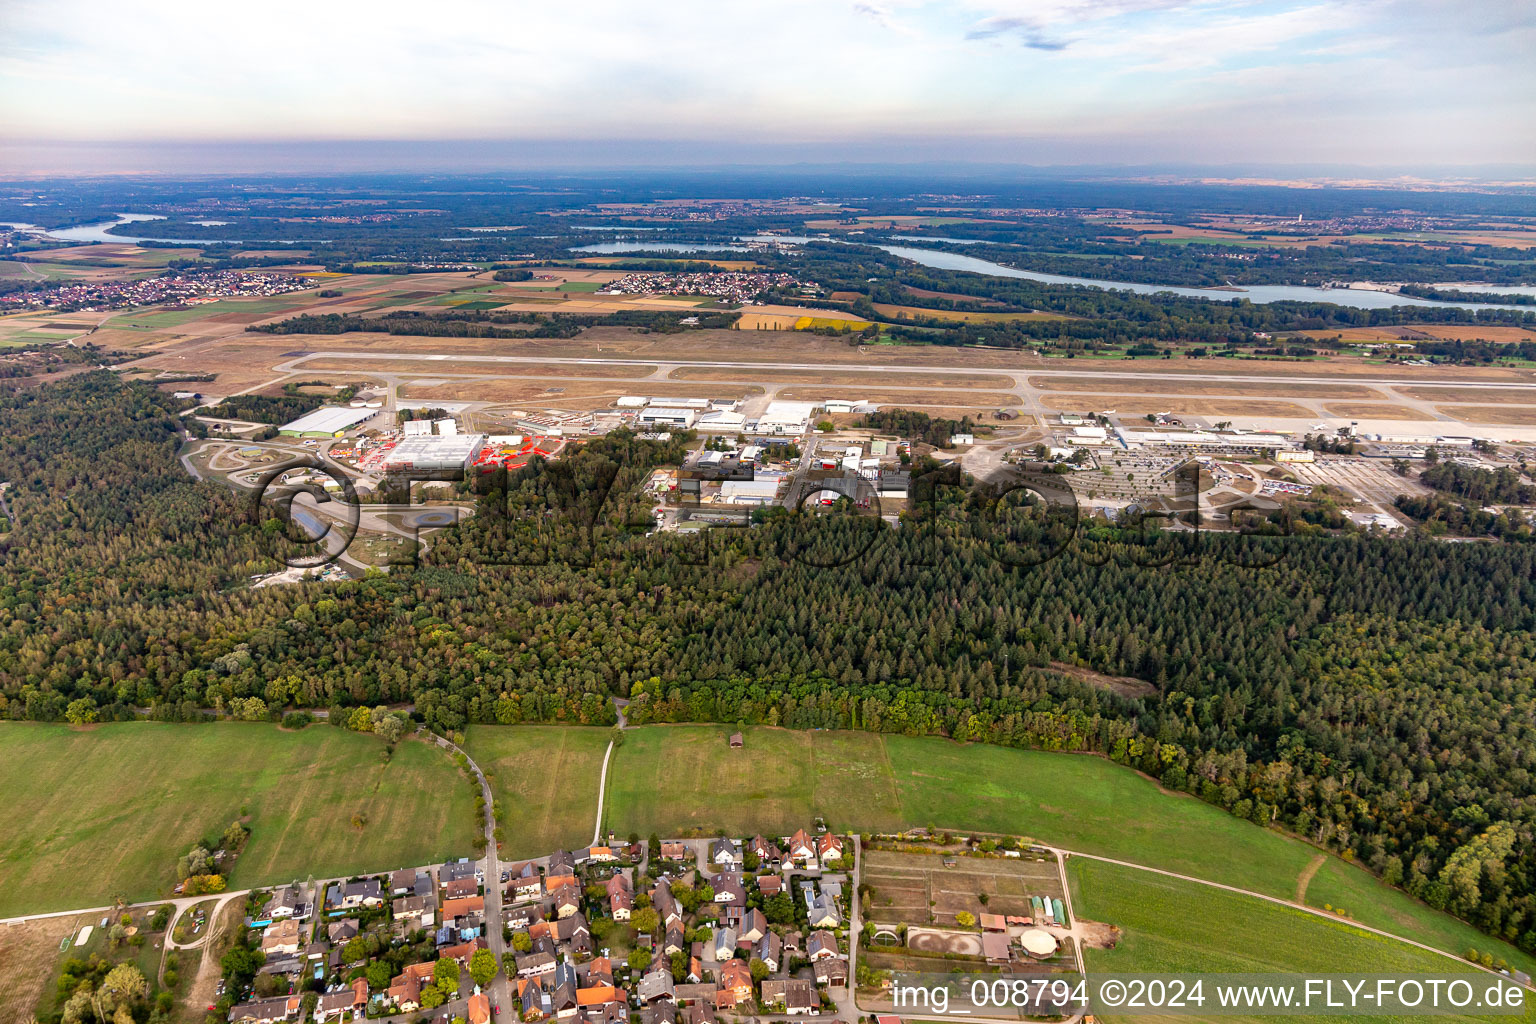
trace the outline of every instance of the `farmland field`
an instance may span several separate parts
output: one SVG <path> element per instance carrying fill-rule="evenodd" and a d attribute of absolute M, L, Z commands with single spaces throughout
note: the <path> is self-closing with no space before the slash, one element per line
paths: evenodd
<path fill-rule="evenodd" d="M 506 837 L 502 850 L 506 857 L 533 857 L 559 849 L 590 845 L 602 762 L 611 731 L 602 727 L 555 726 L 472 726 L 468 732 L 466 750 L 487 775 L 499 806 Z"/>
<path fill-rule="evenodd" d="M 1084 948 L 1089 972 L 1153 973 L 1158 972 L 1288 972 L 1409 974 L 1438 977 L 1472 972 L 1469 966 L 1333 921 L 1209 887 L 1105 863 L 1073 859 L 1067 864 L 1077 918 L 1118 926 L 1123 932 L 1115 949 Z M 1416 1018 L 1382 1016 L 1371 1020 L 1411 1020 Z M 1289 1016 L 1287 1020 L 1321 1020 L 1329 1018 Z M 1489 1017 L 1493 1020 L 1531 1019 L 1527 1017 Z M 1259 1019 L 1225 1017 L 1221 1020 Z"/>
<path fill-rule="evenodd" d="M 138 901 L 166 893 L 174 882 L 174 861 L 202 837 L 217 835 L 247 807 L 253 836 L 231 875 L 231 888 L 421 863 L 472 852 L 473 792 L 445 755 L 421 742 L 401 742 L 387 765 L 382 762 L 383 744 L 371 736 L 324 726 L 288 733 L 266 724 L 112 724 L 79 731 L 56 725 L 7 723 L 0 727 L 0 784 L 13 807 L 27 808 L 0 821 L 0 916 L 103 904 L 119 893 Z M 348 824 L 354 813 L 367 816 L 362 830 Z"/>

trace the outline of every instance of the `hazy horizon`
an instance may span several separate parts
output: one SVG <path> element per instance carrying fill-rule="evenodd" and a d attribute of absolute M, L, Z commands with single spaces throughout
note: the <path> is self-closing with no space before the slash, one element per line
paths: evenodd
<path fill-rule="evenodd" d="M 1536 174 L 1536 6 L 1505 0 L 1450 7 L 1422 0 L 865 0 L 829 5 L 793 0 L 746 7 L 680 2 L 652 10 L 598 0 L 573 17 L 565 9 L 461 0 L 427 10 L 410 3 L 269 4 L 259 16 L 178 0 L 122 6 L 91 0 L 5 0 L 0 5 L 0 173 L 227 173 L 240 170 L 509 169 L 945 162 L 1015 166 L 1350 167 L 1397 171 L 1433 166 L 1448 175 L 1493 166 Z"/>

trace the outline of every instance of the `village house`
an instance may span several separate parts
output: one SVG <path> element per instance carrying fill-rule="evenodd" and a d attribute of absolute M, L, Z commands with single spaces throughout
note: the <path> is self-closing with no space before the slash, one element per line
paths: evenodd
<path fill-rule="evenodd" d="M 544 892 L 543 880 L 536 866 L 531 862 L 525 862 L 512 868 L 510 880 L 504 891 L 514 900 L 520 902 L 538 900 Z"/>
<path fill-rule="evenodd" d="M 663 841 L 660 845 L 659 855 L 662 859 L 680 861 L 687 858 L 688 852 L 686 844 L 680 841 Z"/>
<path fill-rule="evenodd" d="M 382 888 L 377 879 L 370 878 L 359 881 L 342 883 L 334 883 L 327 889 L 327 904 L 336 909 L 356 909 L 360 907 L 372 908 L 382 906 L 384 899 Z"/>
<path fill-rule="evenodd" d="M 729 870 L 736 868 L 740 861 L 740 856 L 734 842 L 726 837 L 712 841 L 710 851 L 710 859 L 715 865 Z"/>
<path fill-rule="evenodd" d="M 803 828 L 795 832 L 790 841 L 788 851 L 789 858 L 797 864 L 814 868 L 816 860 L 816 850 L 814 842 Z"/>
<path fill-rule="evenodd" d="M 663 1000 L 671 1002 L 674 998 L 674 981 L 668 968 L 658 965 L 646 973 L 641 979 L 636 989 L 637 997 L 642 1004 L 650 1004 Z"/>
<path fill-rule="evenodd" d="M 553 907 L 558 917 L 563 918 L 572 916 L 580 910 L 582 898 L 581 891 L 575 884 L 564 885 L 553 893 Z"/>
<path fill-rule="evenodd" d="M 753 987 L 749 967 L 746 961 L 735 959 L 724 962 L 718 972 L 716 1004 L 718 1008 L 726 1009 L 750 1002 L 753 997 Z"/>
<path fill-rule="evenodd" d="M 657 912 L 661 921 L 665 924 L 681 920 L 681 909 L 676 899 L 672 894 L 670 886 L 664 879 L 657 883 L 652 892 L 652 906 Z"/>
<path fill-rule="evenodd" d="M 539 1021 L 553 1016 L 554 1010 L 550 992 L 542 982 L 541 977 L 552 978 L 552 971 L 548 974 L 538 977 L 520 977 L 517 984 L 522 1019 L 526 1021 Z"/>
<path fill-rule="evenodd" d="M 314 1020 L 319 1024 L 340 1019 L 343 1014 L 351 1013 L 354 1019 L 361 1019 L 366 1011 L 369 993 L 368 983 L 365 979 L 359 978 L 353 981 L 350 987 L 337 992 L 321 995 L 313 1011 Z"/>
<path fill-rule="evenodd" d="M 464 858 L 459 860 L 444 863 L 438 870 L 438 877 L 439 883 L 445 885 L 452 881 L 472 878 L 483 883 L 483 869 L 479 863 Z"/>
<path fill-rule="evenodd" d="M 360 930 L 358 920 L 354 918 L 346 918 L 329 923 L 327 927 L 327 936 L 332 946 L 338 946 L 357 936 Z"/>
<path fill-rule="evenodd" d="M 633 899 L 631 887 L 628 878 L 622 873 L 617 873 L 609 878 L 605 884 L 613 918 L 617 921 L 625 921 L 629 920 L 633 906 Z"/>
<path fill-rule="evenodd" d="M 420 1008 L 421 979 L 408 971 L 393 979 L 385 994 L 386 1001 L 401 1013 L 412 1013 Z"/>
<path fill-rule="evenodd" d="M 300 995 L 291 995 L 259 1000 L 232 1007 L 228 1020 L 233 1024 L 275 1024 L 279 1022 L 296 1020 L 302 1001 Z"/>
<path fill-rule="evenodd" d="M 782 941 L 776 933 L 769 931 L 757 942 L 752 954 L 764 962 L 769 968 L 771 972 L 777 973 L 780 967 L 782 952 Z"/>
<path fill-rule="evenodd" d="M 732 959 L 735 954 L 737 935 L 734 929 L 726 927 L 717 930 L 714 934 L 712 957 L 715 961 L 720 962 Z"/>
<path fill-rule="evenodd" d="M 666 926 L 664 939 L 662 945 L 663 952 L 669 956 L 674 953 L 683 951 L 686 947 L 685 930 L 679 920 L 673 920 Z"/>
<path fill-rule="evenodd" d="M 842 987 L 848 984 L 848 961 L 840 956 L 818 960 L 813 963 L 814 974 L 818 984 L 833 987 Z"/>
<path fill-rule="evenodd" d="M 296 954 L 302 946 L 299 924 L 296 920 L 290 918 L 275 922 L 266 929 L 261 942 L 262 953 L 269 958 L 285 954 Z"/>
<path fill-rule="evenodd" d="M 274 921 L 289 918 L 302 919 L 309 916 L 310 907 L 300 889 L 290 885 L 276 889 L 266 908 L 268 916 Z"/>
<path fill-rule="evenodd" d="M 518 976 L 522 978 L 530 978 L 553 974 L 556 964 L 556 959 L 553 953 L 543 952 L 532 952 L 527 954 L 520 955 L 515 958 Z"/>
<path fill-rule="evenodd" d="M 816 842 L 818 857 L 824 862 L 828 860 L 841 858 L 843 850 L 843 840 L 835 834 L 830 832 L 821 835 Z"/>
<path fill-rule="evenodd" d="M 837 939 L 833 933 L 823 930 L 819 930 L 811 933 L 806 946 L 806 957 L 813 962 L 819 960 L 838 956 L 840 951 Z"/>
<path fill-rule="evenodd" d="M 775 980 L 771 979 L 763 982 L 761 986 L 761 1002 L 764 1006 L 789 1015 L 801 1015 L 808 1014 L 820 1007 L 820 1000 L 815 987 L 810 981 L 800 979 Z"/>
<path fill-rule="evenodd" d="M 426 872 L 411 868 L 391 872 L 389 885 L 392 896 L 419 896 L 431 891 L 432 887 L 431 877 Z"/>
<path fill-rule="evenodd" d="M 473 878 L 456 879 L 443 885 L 443 896 L 446 901 L 474 896 L 479 893 L 479 883 Z"/>
<path fill-rule="evenodd" d="M 587 853 L 588 860 L 592 862 L 603 863 L 611 863 L 618 860 L 617 854 L 609 846 L 594 846 L 588 848 Z"/>
<path fill-rule="evenodd" d="M 416 896 L 412 895 L 395 899 L 392 905 L 392 913 L 394 920 L 408 929 L 419 928 L 431 928 L 435 925 L 436 913 L 436 900 L 432 895 Z"/>
<path fill-rule="evenodd" d="M 757 857 L 761 866 L 777 870 L 782 864 L 783 854 L 778 846 L 761 835 L 755 835 L 748 844 L 748 850 Z"/>
<path fill-rule="evenodd" d="M 709 878 L 709 883 L 714 891 L 714 903 L 744 905 L 746 901 L 746 894 L 738 875 L 722 873 Z"/>
<path fill-rule="evenodd" d="M 445 900 L 442 906 L 442 918 L 445 925 L 452 924 L 458 927 L 471 927 L 484 921 L 484 897 L 476 895 L 455 899 Z"/>
<path fill-rule="evenodd" d="M 756 883 L 759 891 L 765 898 L 777 895 L 783 891 L 783 881 L 781 876 L 777 874 L 765 874 L 756 877 Z"/>

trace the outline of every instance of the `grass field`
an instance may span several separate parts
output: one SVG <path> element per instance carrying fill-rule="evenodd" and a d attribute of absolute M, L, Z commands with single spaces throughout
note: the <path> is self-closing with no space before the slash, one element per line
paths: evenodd
<path fill-rule="evenodd" d="M 1412 974 L 1422 976 L 1466 975 L 1473 969 L 1433 954 L 1335 922 L 1250 898 L 1171 878 L 1097 862 L 1074 859 L 1067 864 L 1078 919 L 1112 923 L 1122 929 L 1121 939 L 1113 950 L 1086 948 L 1085 955 L 1089 972 L 1150 973 L 1255 973 L 1284 972 Z M 1441 1017 L 1436 1019 L 1533 1020 L 1529 1012 L 1523 1017 Z M 1417 1018 L 1373 1016 L 1376 1021 L 1409 1021 Z M 1286 1021 L 1323 1020 L 1331 1018 L 1287 1016 Z M 1223 1021 L 1279 1018 L 1221 1016 Z M 1126 1016 L 1106 1020 L 1146 1019 Z"/>
<path fill-rule="evenodd" d="M 197 724 L 123 723 L 79 731 L 49 724 L 7 723 L 0 727 L 0 789 L 16 811 L 0 819 L 0 916 L 104 904 L 119 892 L 136 901 L 165 894 L 174 881 L 174 861 L 203 836 L 216 836 L 247 807 L 253 836 L 234 870 L 231 888 L 423 863 L 472 852 L 473 792 L 443 753 L 416 741 L 400 743 L 389 765 L 382 764 L 383 745 L 371 736 L 320 726 L 288 733 L 268 724 Z M 360 832 L 348 824 L 353 813 L 365 814 L 368 822 Z"/>
<path fill-rule="evenodd" d="M 591 844 L 602 761 L 612 730 L 602 727 L 528 726 L 476 726 L 469 728 L 466 750 L 488 776 L 500 808 L 505 837 L 502 852 L 505 857 L 537 857 L 559 848 L 571 849 Z"/>
<path fill-rule="evenodd" d="M 1144 777 L 1099 758 L 955 743 L 941 739 L 844 732 L 748 728 L 743 750 L 729 750 L 727 726 L 678 725 L 631 729 L 610 766 L 605 824 L 621 833 L 637 833 L 792 831 L 820 815 L 834 828 L 868 830 L 920 825 L 1024 835 L 1059 846 L 1175 871 L 1288 899 L 1317 851 L 1304 843 L 1246 822 L 1186 795 L 1167 793 Z M 1536 966 L 1536 960 L 1476 932 L 1468 926 L 1385 887 L 1359 869 L 1330 857 L 1308 887 L 1307 902 L 1343 905 L 1355 919 L 1458 953 L 1470 944 L 1504 957 L 1512 964 Z"/>

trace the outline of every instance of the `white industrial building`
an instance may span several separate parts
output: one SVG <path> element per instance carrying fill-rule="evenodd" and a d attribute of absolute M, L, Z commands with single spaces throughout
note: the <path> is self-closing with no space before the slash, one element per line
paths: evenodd
<path fill-rule="evenodd" d="M 753 480 L 741 481 L 726 481 L 720 484 L 720 501 L 724 503 L 739 504 L 771 504 L 777 497 L 782 477 L 759 477 Z"/>
<path fill-rule="evenodd" d="M 822 404 L 827 413 L 851 413 L 867 403 L 863 400 L 826 399 Z"/>
<path fill-rule="evenodd" d="M 695 423 L 696 413 L 693 409 L 674 407 L 650 406 L 639 413 L 637 418 L 639 423 L 648 425 L 661 424 L 687 429 Z"/>
<path fill-rule="evenodd" d="M 697 428 L 703 431 L 726 432 L 741 432 L 745 427 L 745 416 L 741 413 L 733 411 L 712 411 L 702 414 L 697 421 Z"/>
<path fill-rule="evenodd" d="M 314 438 L 330 438 L 341 437 L 350 430 L 367 421 L 377 414 L 380 410 L 369 408 L 321 407 L 279 428 L 280 435 Z"/>
<path fill-rule="evenodd" d="M 458 432 L 457 422 L 451 418 L 444 418 L 433 421 L 433 425 L 438 435 L 445 436 L 455 436 Z"/>
<path fill-rule="evenodd" d="M 404 436 L 383 459 L 383 468 L 387 473 L 408 470 L 431 472 L 443 472 L 463 469 L 480 451 L 486 441 L 485 434 L 424 435 Z"/>
<path fill-rule="evenodd" d="M 407 420 L 403 425 L 403 435 L 409 437 L 433 434 L 432 421 L 423 419 Z"/>
<path fill-rule="evenodd" d="M 818 404 L 811 402 L 772 401 L 757 422 L 757 430 L 764 433 L 779 434 L 801 434 L 808 430 L 812 416 L 818 408 Z"/>

